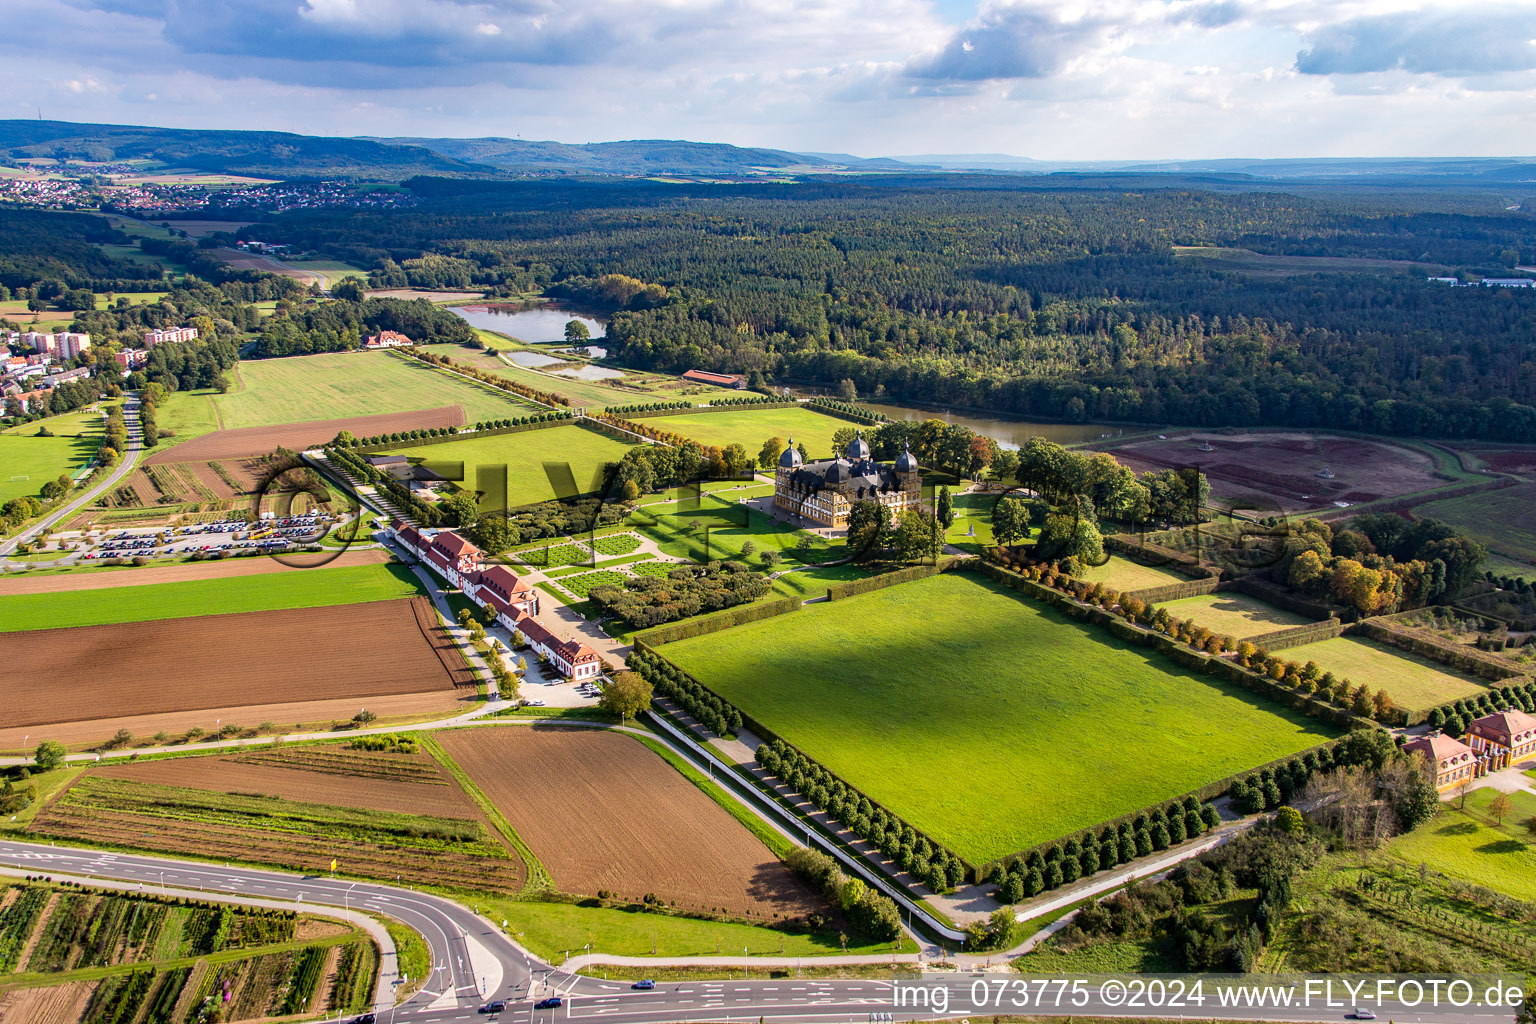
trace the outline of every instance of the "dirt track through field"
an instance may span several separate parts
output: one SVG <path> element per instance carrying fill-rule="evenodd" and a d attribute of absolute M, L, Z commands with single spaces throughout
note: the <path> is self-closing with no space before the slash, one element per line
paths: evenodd
<path fill-rule="evenodd" d="M 494 730 L 464 729 L 438 733 L 438 740 L 521 835 L 563 891 L 591 895 L 604 888 L 627 900 L 653 893 L 684 908 L 771 919 L 799 917 L 822 908 L 820 901 L 751 833 L 651 750 L 636 740 L 618 733 L 564 729 L 511 727 Z"/>
<path fill-rule="evenodd" d="M 0 577 L 0 596 L 105 589 L 120 587 L 301 571 L 268 557 L 249 556 L 236 559 L 226 559 L 161 566 L 90 571 L 59 572 L 53 575 L 35 576 L 16 574 Z M 347 550 L 326 564 L 326 568 L 387 563 L 393 557 L 383 549 Z"/>
<path fill-rule="evenodd" d="M 408 412 L 373 415 L 272 426 L 252 427 L 216 431 L 158 451 L 145 461 L 147 465 L 249 458 L 271 453 L 280 446 L 296 451 L 329 442 L 342 430 L 348 430 L 360 437 L 394 433 L 410 430 L 464 425 L 463 408 L 453 405 Z"/>
<path fill-rule="evenodd" d="M 424 692 L 474 684 L 461 660 L 453 672 L 451 642 L 434 626 L 424 635 L 422 622 L 436 620 L 430 601 L 420 597 L 402 600 L 25 632 L 7 636 L 8 669 L 0 678 L 0 701 L 9 728 L 260 703 Z"/>

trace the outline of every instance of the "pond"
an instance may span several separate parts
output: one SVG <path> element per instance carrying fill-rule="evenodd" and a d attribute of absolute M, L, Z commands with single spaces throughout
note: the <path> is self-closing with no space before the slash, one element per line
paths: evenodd
<path fill-rule="evenodd" d="M 1059 444 L 1075 444 L 1124 434 L 1126 428 L 1101 424 L 1071 424 L 1034 422 L 961 414 L 945 410 L 926 409 L 882 403 L 860 401 L 860 404 L 896 420 L 915 421 L 934 419 L 967 427 L 981 435 L 993 438 L 1005 449 L 1017 449 L 1032 436 L 1040 436 Z"/>
<path fill-rule="evenodd" d="M 560 370 L 550 371 L 554 375 L 564 376 L 589 381 L 597 381 L 619 379 L 626 375 L 618 370 L 587 364 L 589 365 L 572 365 Z"/>
<path fill-rule="evenodd" d="M 604 321 L 550 304 L 529 306 L 507 303 L 491 303 L 445 307 L 475 327 L 496 332 L 526 343 L 535 344 L 565 342 L 564 331 L 568 321 L 575 320 L 585 325 L 593 339 L 605 337 L 606 325 Z"/>
<path fill-rule="evenodd" d="M 560 365 L 566 362 L 565 360 L 538 352 L 524 351 L 520 350 L 505 352 L 506 358 L 518 365 L 526 368 L 535 369 L 553 365 Z"/>

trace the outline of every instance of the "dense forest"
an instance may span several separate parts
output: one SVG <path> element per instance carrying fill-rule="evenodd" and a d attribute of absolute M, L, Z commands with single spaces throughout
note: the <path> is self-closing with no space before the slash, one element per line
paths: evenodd
<path fill-rule="evenodd" d="M 1536 440 L 1536 292 L 1447 287 L 1424 280 L 1437 267 L 1490 271 L 1536 256 L 1536 218 L 1524 213 L 1473 214 L 1397 209 L 1382 201 L 1249 192 L 1046 190 L 1003 179 L 969 176 L 950 179 L 706 187 L 585 183 L 412 182 L 423 203 L 409 212 L 325 211 L 292 213 L 246 229 L 249 236 L 327 250 L 373 268 L 378 285 L 479 286 L 509 294 L 530 288 L 615 309 L 609 333 L 615 359 L 645 369 L 759 371 L 778 381 L 828 384 L 851 380 L 860 395 L 942 403 L 1065 420 L 1104 419 L 1201 425 L 1323 425 L 1387 433 Z M 1234 245 L 1276 255 L 1354 257 L 1415 261 L 1386 271 L 1254 276 L 1177 255 L 1175 245 Z"/>

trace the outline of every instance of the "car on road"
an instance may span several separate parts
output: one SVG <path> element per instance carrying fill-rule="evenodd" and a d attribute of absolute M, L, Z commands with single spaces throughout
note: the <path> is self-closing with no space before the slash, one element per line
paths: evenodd
<path fill-rule="evenodd" d="M 563 999 L 559 996 L 550 996 L 535 1003 L 534 1009 L 538 1010 L 553 1009 L 559 1008 L 563 1006 Z"/>
<path fill-rule="evenodd" d="M 502 1012 L 506 1010 L 506 1001 L 496 1000 L 483 1005 L 477 1010 L 481 1014 L 493 1014 Z"/>
<path fill-rule="evenodd" d="M 370 1012 L 357 1017 L 352 1020 L 351 1024 L 376 1024 L 376 1018 L 375 1014 Z"/>
<path fill-rule="evenodd" d="M 1377 1015 L 1369 1009 L 1356 1007 L 1351 1015 L 1351 1019 L 1360 1020 L 1377 1020 Z"/>
<path fill-rule="evenodd" d="M 637 990 L 643 990 L 647 991 L 652 990 L 656 987 L 654 981 L 648 979 L 638 981 L 632 984 L 632 989 Z"/>

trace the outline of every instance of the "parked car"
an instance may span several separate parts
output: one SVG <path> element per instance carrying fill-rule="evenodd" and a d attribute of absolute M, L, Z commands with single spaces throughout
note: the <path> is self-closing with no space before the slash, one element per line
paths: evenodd
<path fill-rule="evenodd" d="M 559 996 L 551 996 L 536 1002 L 534 1007 L 536 1010 L 555 1009 L 563 1006 L 563 999 Z"/>
<path fill-rule="evenodd" d="M 632 989 L 637 990 L 643 990 L 647 991 L 652 990 L 656 987 L 654 980 L 647 979 L 638 981 L 632 984 Z"/>

